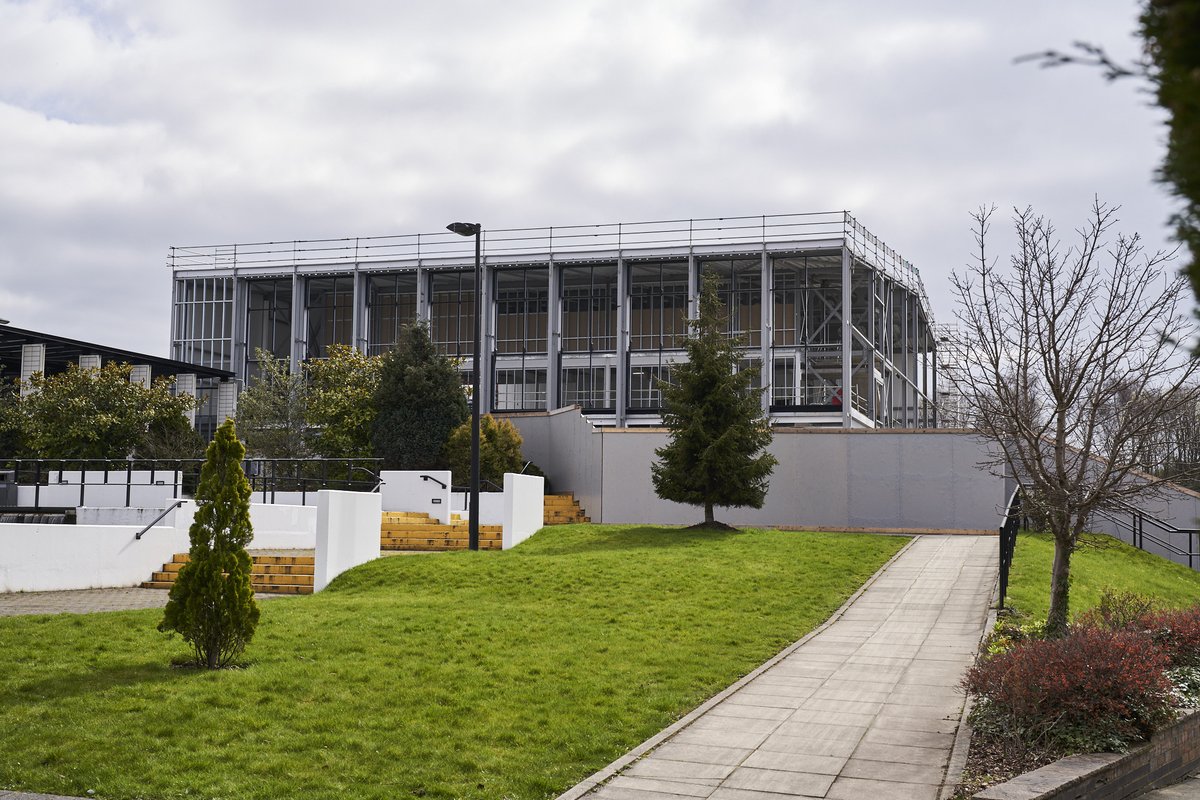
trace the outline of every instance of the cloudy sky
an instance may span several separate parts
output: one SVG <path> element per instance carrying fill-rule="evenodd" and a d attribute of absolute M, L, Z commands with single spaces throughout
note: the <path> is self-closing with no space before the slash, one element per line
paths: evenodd
<path fill-rule="evenodd" d="M 454 219 L 479 220 L 486 229 L 846 209 L 921 269 L 939 322 L 953 316 L 947 279 L 972 253 L 969 213 L 981 204 L 1036 207 L 1068 233 L 1082 221 L 1094 195 L 1121 206 L 1124 229 L 1140 231 L 1151 248 L 1169 247 L 1170 199 L 1151 179 L 1163 149 L 1162 115 L 1135 81 L 1106 84 L 1094 70 L 1013 65 L 1014 56 L 1084 40 L 1105 43 L 1116 56 L 1138 55 L 1133 0 L 1007 0 L 1000 2 L 854 0 L 506 0 L 502 2 L 359 0 L 0 0 L 0 316 L 16 325 L 161 355 L 169 350 L 169 246 L 435 232 Z"/>

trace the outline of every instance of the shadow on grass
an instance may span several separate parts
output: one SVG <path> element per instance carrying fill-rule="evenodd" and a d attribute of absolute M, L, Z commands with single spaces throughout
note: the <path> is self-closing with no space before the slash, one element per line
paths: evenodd
<path fill-rule="evenodd" d="M 64 674 L 60 673 L 38 681 L 28 682 L 0 691 L 0 706 L 13 702 L 19 703 L 34 700 L 57 700 L 102 693 L 110 689 L 139 685 L 148 686 L 181 680 L 206 671 L 174 668 L 164 661 L 90 669 Z"/>
<path fill-rule="evenodd" d="M 593 527 L 586 537 L 572 536 L 556 542 L 554 528 L 545 528 L 537 537 L 536 548 L 530 548 L 531 554 L 544 555 L 573 555 L 593 552 L 630 551 L 687 547 L 721 542 L 750 534 L 746 530 L 700 530 L 688 528 L 671 528 L 660 526 L 633 526 L 615 528 Z"/>

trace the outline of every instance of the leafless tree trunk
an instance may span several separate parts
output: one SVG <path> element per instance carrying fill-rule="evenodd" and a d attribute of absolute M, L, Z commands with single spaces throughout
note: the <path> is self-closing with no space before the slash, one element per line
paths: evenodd
<path fill-rule="evenodd" d="M 958 380 L 977 430 L 996 444 L 992 470 L 1016 476 L 1025 489 L 1025 508 L 1045 522 L 1056 540 L 1047 631 L 1052 637 L 1066 633 L 1069 607 L 1070 558 L 1093 513 L 1153 489 L 1156 480 L 1141 477 L 1145 444 L 1162 433 L 1165 424 L 1184 409 L 1194 410 L 1198 392 L 1191 386 L 1199 365 L 1177 346 L 1190 340 L 1194 328 L 1185 312 L 1186 278 L 1167 272 L 1168 253 L 1145 254 L 1138 237 L 1114 234 L 1115 210 L 1097 201 L 1074 246 L 1063 248 L 1051 223 L 1027 209 L 1013 215 L 1018 247 L 1007 271 L 999 270 L 985 247 L 994 208 L 982 208 L 973 216 L 979 253 L 975 262 L 951 279 L 960 306 L 955 316 L 967 340 L 968 358 Z"/>

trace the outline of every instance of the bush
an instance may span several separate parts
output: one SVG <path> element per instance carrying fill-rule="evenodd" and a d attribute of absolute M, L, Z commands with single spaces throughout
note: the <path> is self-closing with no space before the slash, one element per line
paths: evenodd
<path fill-rule="evenodd" d="M 1142 627 L 1158 647 L 1162 649 L 1170 660 L 1171 667 L 1200 667 L 1200 606 L 1184 609 L 1154 612 L 1145 616 L 1141 621 Z"/>
<path fill-rule="evenodd" d="M 1144 628 L 1143 620 L 1158 609 L 1156 601 L 1152 598 L 1132 592 L 1124 592 L 1106 588 L 1102 593 L 1101 598 L 1097 606 L 1082 614 L 1076 621 L 1076 626 L 1099 628 L 1112 631 L 1123 630 L 1135 630 Z"/>
<path fill-rule="evenodd" d="M 981 700 L 972 713 L 972 722 L 984 732 L 1020 741 L 1028 748 L 1075 752 L 1121 749 L 1153 732 L 1157 727 L 1173 718 L 1172 685 L 1165 674 L 1170 658 L 1144 634 L 1129 630 L 1113 631 L 1090 627 L 1076 629 L 1068 637 L 1054 640 L 1034 640 L 1017 643 L 1011 650 L 983 659 L 968 671 L 962 686 Z"/>
<path fill-rule="evenodd" d="M 498 420 L 488 414 L 480 417 L 480 482 L 488 481 L 499 486 L 503 486 L 503 477 L 506 472 L 520 473 L 524 462 L 521 451 L 522 439 L 519 432 L 511 422 L 505 419 Z M 471 424 L 469 420 L 456 428 L 450 435 L 445 447 L 445 455 L 452 471 L 452 480 L 455 485 L 466 486 L 470 482 L 471 464 Z"/>

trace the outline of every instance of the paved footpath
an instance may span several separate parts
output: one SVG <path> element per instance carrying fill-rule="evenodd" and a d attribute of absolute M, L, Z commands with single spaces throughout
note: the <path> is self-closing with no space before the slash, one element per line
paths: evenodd
<path fill-rule="evenodd" d="M 785 800 L 789 798 L 831 798 L 835 800 L 936 800 L 945 778 L 965 699 L 957 684 L 975 656 L 985 626 L 997 571 L 997 540 L 993 537 L 928 535 L 915 539 L 834 621 L 635 751 L 649 754 L 621 767 L 615 777 L 597 787 L 604 770 L 561 796 L 560 800 L 682 800 L 689 797 L 717 800 Z"/>
<path fill-rule="evenodd" d="M 168 597 L 168 589 L 118 588 L 34 592 L 0 593 L 0 617 L 39 614 L 88 613 L 165 607 Z M 296 596 L 256 593 L 256 599 L 261 600 Z"/>

